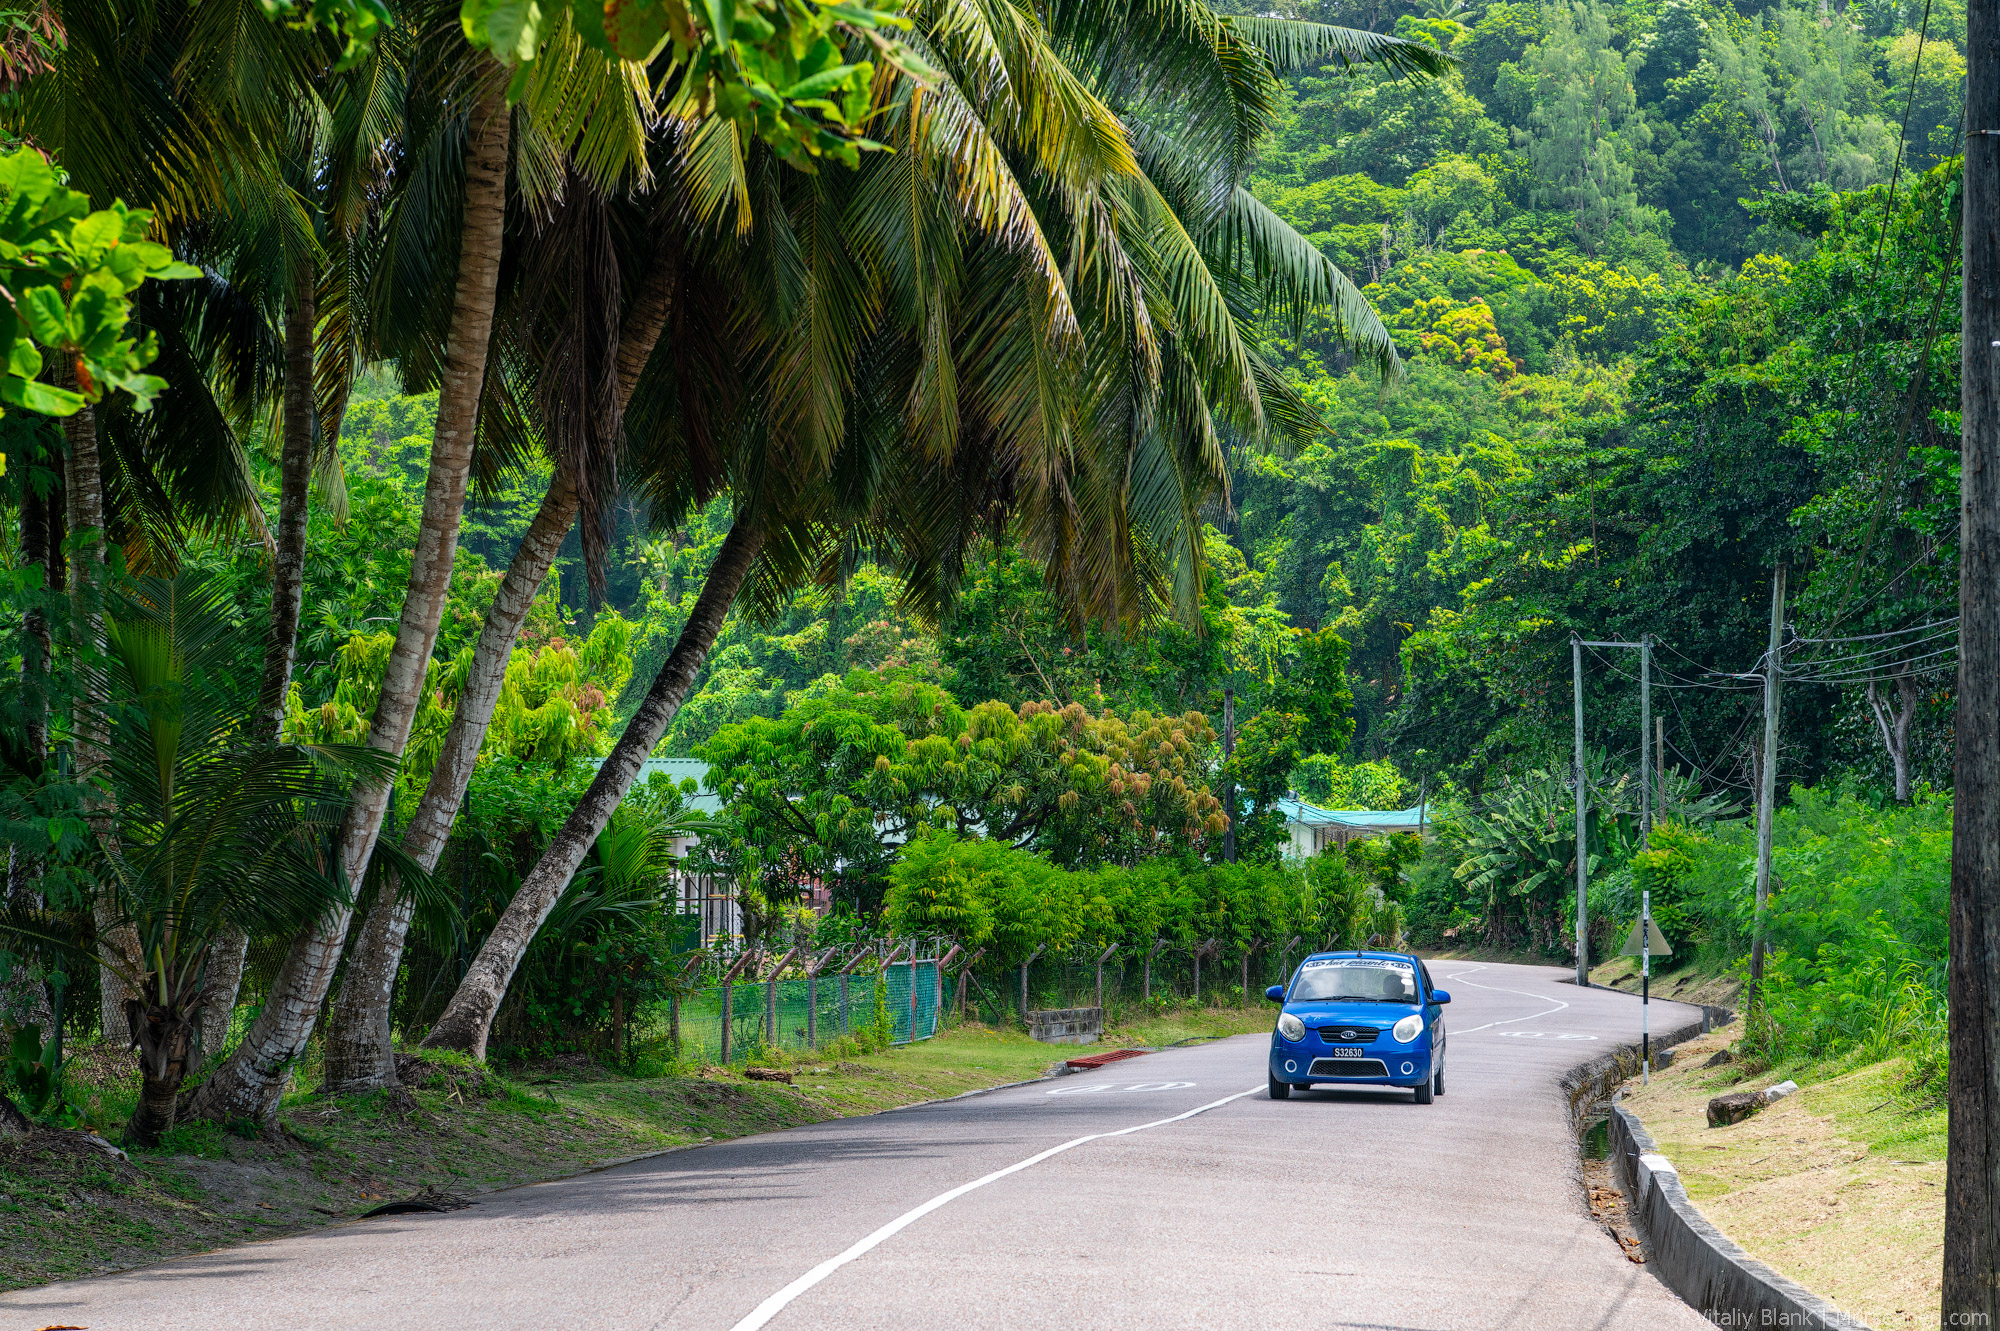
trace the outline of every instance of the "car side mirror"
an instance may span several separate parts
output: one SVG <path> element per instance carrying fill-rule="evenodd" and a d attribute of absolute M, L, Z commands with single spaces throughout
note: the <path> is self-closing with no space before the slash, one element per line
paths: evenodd
<path fill-rule="evenodd" d="M 1449 992 L 1433 990 L 1430 997 L 1432 1002 L 1439 1005 L 1448 1004 L 1452 1001 Z"/>
<path fill-rule="evenodd" d="M 1285 995 L 1285 985 L 1273 985 L 1268 988 L 1265 995 L 1268 1000 L 1276 1002 L 1283 1002 Z"/>

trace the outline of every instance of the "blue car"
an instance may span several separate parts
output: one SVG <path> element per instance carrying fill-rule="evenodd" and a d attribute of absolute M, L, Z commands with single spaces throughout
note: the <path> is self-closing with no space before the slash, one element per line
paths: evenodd
<path fill-rule="evenodd" d="M 1442 1010 L 1451 995 L 1434 987 L 1422 959 L 1410 954 L 1356 951 L 1313 954 L 1302 961 L 1289 986 L 1271 986 L 1266 997 L 1283 1005 L 1272 1036 L 1269 1066 L 1269 1095 L 1274 1101 L 1288 1098 L 1293 1088 L 1327 1084 L 1411 1088 L 1417 1104 L 1428 1104 L 1444 1092 L 1446 1036 Z"/>

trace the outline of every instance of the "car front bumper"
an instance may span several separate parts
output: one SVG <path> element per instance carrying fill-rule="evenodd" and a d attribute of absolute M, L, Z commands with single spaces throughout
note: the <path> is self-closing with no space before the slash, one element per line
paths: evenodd
<path fill-rule="evenodd" d="M 1293 1045 L 1273 1045 L 1268 1068 L 1273 1079 L 1296 1086 L 1316 1084 L 1339 1084 L 1417 1087 L 1432 1078 L 1434 1054 L 1428 1046 L 1365 1047 L 1361 1057 L 1335 1057 L 1324 1047 L 1315 1048 L 1309 1040 Z"/>

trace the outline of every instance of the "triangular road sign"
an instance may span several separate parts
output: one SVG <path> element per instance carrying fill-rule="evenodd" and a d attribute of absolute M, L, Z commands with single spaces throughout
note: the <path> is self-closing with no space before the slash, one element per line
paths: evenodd
<path fill-rule="evenodd" d="M 1647 930 L 1650 955 L 1657 957 L 1671 956 L 1672 949 L 1656 924 L 1648 916 L 1642 923 Z M 1641 929 L 1642 922 L 1636 920 L 1619 955 L 1636 957 L 1642 955 Z"/>

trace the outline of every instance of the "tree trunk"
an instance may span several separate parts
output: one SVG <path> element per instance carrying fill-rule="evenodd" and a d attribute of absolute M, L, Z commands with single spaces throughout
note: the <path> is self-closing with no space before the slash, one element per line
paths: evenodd
<path fill-rule="evenodd" d="M 572 814 L 528 876 L 474 960 L 440 1020 L 425 1039 L 425 1046 L 461 1050 L 483 1060 L 491 1025 L 522 957 L 683 702 L 765 541 L 760 527 L 741 519 L 725 539 L 679 640 L 623 734 Z"/>
<path fill-rule="evenodd" d="M 0 1140 L 18 1140 L 27 1138 L 34 1130 L 34 1124 L 11 1100 L 5 1093 L 4 1089 L 0 1089 Z"/>
<path fill-rule="evenodd" d="M 309 487 L 316 432 L 314 392 L 315 276 L 310 267 L 297 278 L 285 318 L 285 377 L 283 391 L 283 432 L 270 625 L 259 695 L 256 734 L 267 741 L 278 737 L 296 654 L 296 642 L 301 613 L 309 503 Z"/>
<path fill-rule="evenodd" d="M 194 1025 L 177 1005 L 157 1006 L 134 999 L 128 1006 L 129 1022 L 138 1034 L 142 1083 L 140 1100 L 125 1130 L 125 1140 L 130 1144 L 148 1147 L 157 1146 L 162 1135 L 174 1126 L 176 1115 L 176 1098 L 187 1073 Z"/>
<path fill-rule="evenodd" d="M 436 868 L 486 735 L 518 633 L 579 509 L 579 497 L 566 467 L 558 464 L 541 507 L 517 550 L 486 617 L 472 663 L 429 784 L 403 838 L 402 849 L 427 870 Z M 351 1093 L 395 1084 L 390 1009 L 413 904 L 404 893 L 380 892 L 356 939 L 340 993 L 329 1016 L 326 1047 L 327 1088 L 334 1093 Z M 657 253 L 621 325 L 617 355 L 619 407 L 623 410 L 663 330 L 670 308 L 674 269 L 664 253 Z"/>
<path fill-rule="evenodd" d="M 398 756 L 404 751 L 444 607 L 466 491 L 495 304 L 502 244 L 510 127 L 503 72 L 489 60 L 467 130 L 465 195 L 460 259 L 420 529 L 398 635 L 389 659 L 367 742 Z M 352 912 L 343 906 L 296 938 L 273 984 L 271 995 L 235 1053 L 195 1094 L 191 1108 L 197 1116 L 221 1120 L 244 1116 L 271 1125 L 295 1060 L 304 1052 L 338 963 Z M 362 883 L 392 788 L 387 781 L 355 792 L 339 833 L 336 853 L 347 884 Z"/>
<path fill-rule="evenodd" d="M 2000 137 L 1987 132 L 2000 126 L 2000 7 L 1990 0 L 1968 4 L 1962 235 L 1960 608 L 1948 973 L 1949 1043 L 1947 1158 L 1941 1312 L 1944 1326 L 1992 1326 L 2000 1316 L 2000 1056 L 2000 856 Z"/>
<path fill-rule="evenodd" d="M 1892 765 L 1895 799 L 1900 803 L 1908 803 L 1911 792 L 1911 768 L 1909 740 L 1920 693 L 1913 675 L 1896 676 L 1897 703 L 1894 708 L 1880 695 L 1876 681 L 1868 681 L 1866 697 Z"/>
<path fill-rule="evenodd" d="M 577 496 L 565 471 L 558 469 L 536 518 L 531 523 L 489 610 L 470 672 L 424 796 L 403 839 L 403 848 L 429 871 L 439 861 L 500 693 L 514 640 L 577 512 Z M 414 901 L 385 885 L 364 920 L 352 950 L 341 990 L 329 1015 L 326 1045 L 326 1088 L 329 1093 L 346 1094 L 395 1084 L 391 1025 L 391 1002 Z"/>
<path fill-rule="evenodd" d="M 76 777 L 86 781 L 105 765 L 107 739 L 103 672 L 98 666 L 107 650 L 104 629 L 104 515 L 101 461 L 94 409 L 87 406 L 62 421 L 66 441 L 65 490 L 67 526 L 76 546 L 69 581 L 77 627 L 94 662 L 84 673 L 85 691 L 78 699 L 73 724 Z M 99 900 L 93 907 L 99 957 L 132 962 L 139 946 L 131 926 L 119 924 Z M 109 967 L 100 967 L 100 1029 L 108 1040 L 122 1029 L 129 988 Z M 85 814 L 99 840 L 112 836 L 111 821 L 115 813 L 100 792 L 87 788 Z M 56 382 L 73 389 L 77 383 L 73 365 L 65 354 L 54 357 Z"/>
<path fill-rule="evenodd" d="M 231 1017 L 239 991 L 247 955 L 248 937 L 242 931 L 227 929 L 220 934 L 211 948 L 201 1001 L 200 1046 L 203 1062 L 210 1062 L 224 1053 Z"/>

